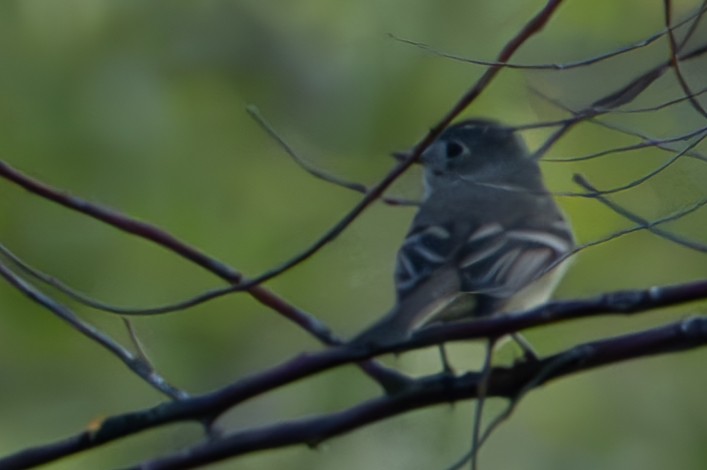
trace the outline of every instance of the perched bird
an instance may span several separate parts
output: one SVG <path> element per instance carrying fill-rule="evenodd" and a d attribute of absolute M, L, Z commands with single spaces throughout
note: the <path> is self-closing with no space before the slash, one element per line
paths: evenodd
<path fill-rule="evenodd" d="M 396 303 L 388 314 L 353 340 L 353 344 L 366 346 L 390 344 L 408 338 L 415 329 L 431 322 L 450 320 L 454 315 L 464 317 L 481 317 L 499 313 L 524 310 L 546 302 L 564 271 L 566 258 L 574 248 L 574 239 L 569 225 L 544 184 L 538 162 L 532 158 L 521 139 L 510 129 L 490 120 L 466 120 L 450 127 L 422 153 L 420 160 L 424 168 L 425 196 L 398 253 L 395 271 Z"/>

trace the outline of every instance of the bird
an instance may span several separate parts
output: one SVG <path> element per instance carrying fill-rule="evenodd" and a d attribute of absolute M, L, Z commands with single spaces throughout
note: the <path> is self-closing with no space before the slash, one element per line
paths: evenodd
<path fill-rule="evenodd" d="M 350 343 L 368 348 L 388 345 L 409 339 L 416 330 L 432 323 L 468 318 L 477 318 L 529 309 L 547 301 L 566 270 L 568 258 L 576 246 L 571 226 L 544 183 L 539 163 L 529 152 L 522 139 L 514 129 L 489 119 L 468 119 L 449 126 L 419 157 L 424 171 L 424 196 L 397 255 L 394 274 L 396 298 L 393 308 L 379 320 L 354 338 Z"/>

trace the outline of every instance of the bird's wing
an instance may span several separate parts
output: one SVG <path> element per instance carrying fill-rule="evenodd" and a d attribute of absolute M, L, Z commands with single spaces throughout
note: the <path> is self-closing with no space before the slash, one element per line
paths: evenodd
<path fill-rule="evenodd" d="M 454 255 L 458 247 L 458 243 L 453 235 L 454 227 L 441 225 L 422 225 L 414 228 L 407 236 L 402 247 L 398 250 L 395 272 L 396 285 L 399 295 L 404 295 L 426 281 L 437 272 L 440 268 L 453 262 Z"/>
<path fill-rule="evenodd" d="M 574 245 L 572 236 L 567 227 L 559 222 L 543 230 L 526 227 L 505 228 L 495 223 L 484 225 L 472 231 L 460 250 L 456 253 L 455 262 L 459 273 L 462 291 L 485 295 L 498 299 L 507 299 L 542 276 L 554 267 L 570 253 Z"/>

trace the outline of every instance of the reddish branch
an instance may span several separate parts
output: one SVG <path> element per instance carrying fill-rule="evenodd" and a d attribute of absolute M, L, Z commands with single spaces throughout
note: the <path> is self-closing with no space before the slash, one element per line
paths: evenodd
<path fill-rule="evenodd" d="M 154 225 L 138 221 L 118 212 L 89 202 L 49 186 L 25 175 L 0 160 L 0 175 L 33 193 L 106 223 L 118 229 L 151 241 L 194 262 L 220 277 L 236 284 L 243 277 L 232 268 L 221 262 L 206 255 Z M 324 324 L 314 317 L 298 309 L 262 286 L 253 286 L 248 289 L 248 293 L 263 304 L 278 312 L 313 335 L 326 345 L 333 346 L 343 343 Z M 392 370 L 373 363 L 362 363 L 361 367 L 385 388 L 393 387 L 405 380 L 404 376 Z M 198 298 L 213 298 L 212 291 Z M 183 304 L 192 305 L 196 303 L 193 298 Z"/>
<path fill-rule="evenodd" d="M 234 269 L 207 255 L 193 247 L 182 242 L 172 235 L 148 223 L 129 218 L 120 213 L 99 205 L 91 203 L 62 191 L 58 190 L 25 175 L 14 169 L 4 162 L 0 161 L 0 176 L 21 186 L 28 191 L 46 199 L 99 220 L 120 230 L 154 242 L 159 245 L 187 259 L 224 279 L 229 282 L 238 282 L 242 276 Z"/>
<path fill-rule="evenodd" d="M 691 33 L 696 27 L 700 17 L 693 23 L 694 28 L 688 34 L 688 38 L 684 39 L 680 45 L 677 44 L 674 32 L 671 27 L 672 19 L 671 20 L 672 0 L 664 0 L 664 15 L 666 26 L 668 30 L 668 35 L 670 50 L 670 62 L 680 86 L 688 98 L 691 105 L 698 113 L 707 118 L 707 112 L 695 96 L 682 72 L 680 61 L 678 55 L 680 50 L 688 40 Z"/>

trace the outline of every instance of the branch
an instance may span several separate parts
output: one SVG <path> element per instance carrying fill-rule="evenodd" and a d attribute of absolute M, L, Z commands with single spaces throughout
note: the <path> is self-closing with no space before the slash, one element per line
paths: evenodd
<path fill-rule="evenodd" d="M 302 444 L 313 447 L 324 441 L 370 424 L 417 409 L 477 397 L 480 377 L 475 372 L 456 378 L 436 376 L 419 382 L 414 388 L 395 395 L 374 399 L 338 413 L 265 426 L 259 429 L 243 431 L 181 451 L 169 456 L 141 463 L 132 470 L 155 470 L 187 469 L 262 450 Z M 494 368 L 489 378 L 488 391 L 489 396 L 514 397 L 530 383 L 533 389 L 557 379 L 603 366 L 654 355 L 687 350 L 707 345 L 707 317 L 694 317 L 690 319 L 637 333 L 581 345 L 539 361 L 519 363 L 509 368 Z"/>
<path fill-rule="evenodd" d="M 398 42 L 419 48 L 436 56 L 449 59 L 460 62 L 483 66 L 498 66 L 509 69 L 532 70 L 545 70 L 564 71 L 596 64 L 605 60 L 648 46 L 664 36 L 673 32 L 696 18 L 701 16 L 705 11 L 705 3 L 701 7 L 681 21 L 672 26 L 668 24 L 664 30 L 654 34 L 644 39 L 609 52 L 588 58 L 564 63 L 546 64 L 522 64 L 493 61 L 487 61 L 469 58 L 441 51 L 434 48 L 424 43 L 411 40 L 399 37 L 391 33 L 387 35 Z M 694 21 L 691 26 L 695 24 Z"/>
<path fill-rule="evenodd" d="M 694 95 L 682 72 L 680 62 L 678 55 L 680 48 L 686 43 L 688 39 L 684 39 L 679 47 L 677 43 L 671 25 L 671 16 L 672 4 L 671 0 L 664 0 L 664 15 L 666 26 L 668 30 L 668 34 L 670 50 L 671 65 L 675 73 L 677 80 L 684 92 L 686 97 L 689 97 L 689 101 L 692 107 L 700 114 L 704 117 L 707 117 L 707 113 L 698 100 L 692 96 Z M 695 27 L 701 17 L 700 15 L 695 22 Z"/>
<path fill-rule="evenodd" d="M 77 331 L 98 344 L 118 358 L 132 371 L 157 390 L 171 398 L 177 400 L 188 399 L 187 393 L 171 385 L 153 369 L 148 362 L 135 355 L 105 334 L 96 328 L 81 319 L 67 307 L 56 302 L 17 276 L 1 262 L 0 265 L 0 275 L 10 284 L 36 303 L 53 313 Z"/>
<path fill-rule="evenodd" d="M 590 198 L 595 198 L 600 195 L 605 195 L 612 194 L 635 188 L 659 174 L 675 163 L 703 141 L 707 136 L 707 127 L 698 139 L 687 145 L 680 151 L 653 170 L 646 174 L 625 184 L 608 189 L 591 191 L 583 193 L 572 193 L 574 192 L 559 193 L 559 195 Z"/>
<path fill-rule="evenodd" d="M 92 203 L 51 187 L 25 175 L 0 160 L 0 175 L 39 196 L 108 224 L 120 230 L 151 241 L 194 262 L 227 281 L 237 284 L 242 277 L 236 270 L 217 260 L 206 255 L 163 230 L 153 225 L 133 219 L 116 211 Z M 260 302 L 306 330 L 324 344 L 330 346 L 338 345 L 343 342 L 323 323 L 314 317 L 290 304 L 272 292 L 261 286 L 253 286 L 247 289 L 250 295 Z M 396 387 L 406 380 L 404 376 L 381 365 L 372 362 L 359 365 L 385 388 Z M 159 312 L 180 309 L 198 304 L 233 291 L 232 286 L 224 289 L 215 289 L 176 305 L 158 307 L 152 310 Z M 72 297 L 88 305 L 110 311 L 105 304 L 95 302 L 72 290 Z M 48 276 L 36 276 L 44 281 L 70 295 L 66 286 Z M 135 313 L 130 309 L 120 309 L 113 306 L 112 310 L 124 314 Z M 20 259 L 10 253 L 10 258 Z M 28 272 L 34 269 L 26 265 Z M 149 311 L 143 308 L 142 312 Z"/>
<path fill-rule="evenodd" d="M 129 218 L 118 212 L 86 201 L 51 187 L 27 176 L 14 169 L 4 162 L 0 160 L 0 176 L 21 186 L 28 191 L 68 208 L 85 214 L 123 231 L 151 241 L 189 260 L 229 282 L 238 282 L 242 275 L 232 268 L 175 238 L 170 234 L 148 223 Z"/>
<path fill-rule="evenodd" d="M 349 181 L 323 171 L 310 164 L 296 152 L 293 148 L 275 129 L 262 115 L 257 107 L 253 105 L 248 105 L 245 110 L 267 134 L 291 157 L 294 162 L 308 173 L 317 178 L 327 182 L 365 195 L 369 190 L 366 186 L 360 183 Z M 380 197 L 384 203 L 395 206 L 417 206 L 419 203 L 412 201 L 396 198 L 384 197 Z"/>
<path fill-rule="evenodd" d="M 639 217 L 626 209 L 607 199 L 597 196 L 596 199 L 606 204 L 610 203 L 610 208 L 614 208 L 618 212 L 637 224 L 632 227 L 614 232 L 607 236 L 583 244 L 576 247 L 567 257 L 572 256 L 578 252 L 590 247 L 598 245 L 618 238 L 628 234 L 643 230 L 649 230 L 665 223 L 677 220 L 686 216 L 707 205 L 707 198 L 658 219 L 649 221 Z M 588 184 L 587 179 L 582 179 L 584 184 Z M 593 186 L 586 186 L 587 189 Z M 579 178 L 584 178 L 580 174 Z"/>
<path fill-rule="evenodd" d="M 613 111 L 606 109 L 595 109 L 596 113 L 588 113 L 587 110 L 576 111 L 557 100 L 547 95 L 536 89 L 530 89 L 537 95 L 546 101 L 572 114 L 571 118 L 556 122 L 562 124 L 584 120 L 593 124 L 625 134 L 641 138 L 644 143 L 662 150 L 675 153 L 674 152 L 678 151 L 665 144 L 668 140 L 663 141 L 648 136 L 640 132 L 611 123 L 596 119 L 596 116 Z M 683 154 L 707 163 L 707 156 L 693 150 L 688 150 Z M 557 162 L 582 160 L 581 156 L 578 160 L 570 159 L 542 159 L 545 161 Z M 693 133 L 698 134 L 703 133 L 707 128 L 701 128 Z M 700 49 L 702 54 L 707 52 L 707 46 Z M 531 128 L 531 126 L 523 126 L 523 128 Z M 611 150 L 606 153 L 613 153 Z"/>
<path fill-rule="evenodd" d="M 0 176 L 19 185 L 28 191 L 43 198 L 57 203 L 69 209 L 80 212 L 120 230 L 150 241 L 191 261 L 230 283 L 238 283 L 243 276 L 233 268 L 207 255 L 154 225 L 134 219 L 116 211 L 90 202 L 49 186 L 14 169 L 4 162 L 0 160 Z M 290 305 L 272 293 L 262 288 L 254 288 L 248 292 L 258 300 L 304 328 L 322 341 L 330 341 L 330 331 L 316 319 Z"/>
<path fill-rule="evenodd" d="M 613 154 L 620 153 L 652 147 L 657 147 L 663 149 L 667 147 L 663 144 L 688 140 L 698 135 L 707 133 L 707 127 L 702 127 L 687 133 L 663 139 L 652 139 L 645 137 L 641 143 L 613 148 L 585 155 L 575 157 L 557 158 L 546 158 L 542 161 L 559 163 L 566 162 L 575 162 L 591 160 Z M 682 150 L 681 154 L 688 156 L 694 155 L 690 148 Z"/>
<path fill-rule="evenodd" d="M 658 111 L 662 110 L 671 106 L 702 95 L 707 92 L 707 86 L 697 91 L 690 95 L 677 98 L 660 103 L 656 105 L 643 107 L 639 107 L 630 109 L 623 109 L 613 110 L 614 113 L 626 114 L 647 113 Z"/>
<path fill-rule="evenodd" d="M 656 235 L 675 243 L 697 251 L 707 253 L 707 246 L 694 241 L 690 240 L 658 227 L 653 223 L 635 214 L 609 199 L 602 196 L 602 192 L 598 190 L 585 178 L 581 174 L 577 174 L 573 177 L 575 182 L 586 189 L 594 192 L 593 198 L 599 201 L 606 206 L 625 218 L 644 227 Z M 693 206 L 695 209 L 704 205 L 707 200 L 699 201 Z"/>
<path fill-rule="evenodd" d="M 421 330 L 407 341 L 373 349 L 358 349 L 344 346 L 298 356 L 270 369 L 239 380 L 216 391 L 176 402 L 166 402 L 151 408 L 108 418 L 94 428 L 58 442 L 28 450 L 0 460 L 0 469 L 7 463 L 31 455 L 35 466 L 83 451 L 150 429 L 171 423 L 215 418 L 244 401 L 321 372 L 386 353 L 395 352 L 399 353 L 451 341 L 459 341 L 502 336 L 526 329 L 581 318 L 610 314 L 632 314 L 707 298 L 707 279 L 690 283 L 632 291 L 618 291 L 587 299 L 550 303 L 523 313 L 431 326 Z M 412 393 L 429 379 L 415 380 L 389 396 L 395 397 Z M 495 396 L 511 396 L 515 388 L 494 383 L 488 392 Z M 528 369 L 514 369 L 513 375 Z"/>
<path fill-rule="evenodd" d="M 555 143 L 578 123 L 608 112 L 631 102 L 650 86 L 653 82 L 662 76 L 672 63 L 672 58 L 656 66 L 639 76 L 618 90 L 602 97 L 581 111 L 573 112 L 573 118 L 566 120 L 562 126 L 550 136 L 540 148 L 532 155 L 532 159 L 541 159 Z M 677 58 L 681 60 L 687 60 L 695 58 L 707 52 L 707 44 Z M 681 49 L 695 30 L 693 26 L 683 40 L 679 47 Z M 705 1 L 693 25 L 703 16 Z M 540 96 L 547 99 L 542 93 L 534 90 Z"/>

